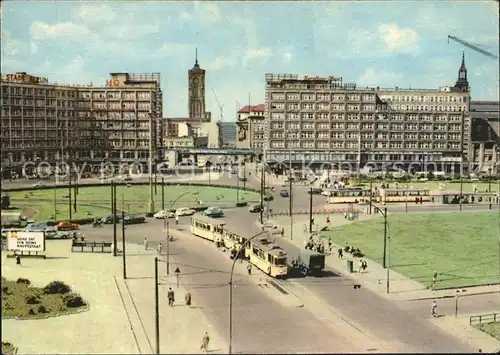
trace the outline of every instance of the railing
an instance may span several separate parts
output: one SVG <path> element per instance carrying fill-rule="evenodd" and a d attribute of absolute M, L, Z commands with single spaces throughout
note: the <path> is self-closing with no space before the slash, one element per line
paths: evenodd
<path fill-rule="evenodd" d="M 112 245 L 112 243 L 108 242 L 78 242 L 74 241 L 72 244 L 71 249 L 72 252 L 92 252 L 92 253 L 96 252 L 103 253 L 111 253 Z"/>
<path fill-rule="evenodd" d="M 491 314 L 481 315 L 471 316 L 469 322 L 470 326 L 474 325 L 486 323 L 493 323 L 499 321 L 500 323 L 500 313 L 493 313 Z"/>

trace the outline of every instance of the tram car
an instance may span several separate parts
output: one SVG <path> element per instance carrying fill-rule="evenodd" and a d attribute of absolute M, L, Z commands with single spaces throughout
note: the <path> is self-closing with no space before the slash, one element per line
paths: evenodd
<path fill-rule="evenodd" d="M 402 188 L 396 189 L 391 189 L 381 188 L 379 191 L 378 201 L 382 203 L 405 202 L 415 202 L 415 198 L 422 199 L 422 202 L 430 202 L 432 198 L 430 194 L 430 190 L 426 189 L 406 189 Z"/>
<path fill-rule="evenodd" d="M 247 251 L 249 257 L 250 263 L 268 275 L 277 278 L 286 278 L 288 273 L 287 254 L 283 249 L 273 243 L 265 237 L 263 238 L 258 238 L 255 240 L 250 241 L 248 250 Z"/>
<path fill-rule="evenodd" d="M 230 251 L 230 255 L 231 259 L 238 258 L 244 259 L 249 257 L 249 253 L 247 253 L 248 248 L 240 248 L 246 243 L 247 239 L 227 230 L 224 230 L 223 239 L 223 245 Z"/>
<path fill-rule="evenodd" d="M 209 217 L 200 214 L 196 214 L 191 217 L 190 224 L 190 230 L 193 235 L 206 239 L 213 242 L 217 242 L 223 238 L 224 228 L 225 223 L 223 221 Z"/>
<path fill-rule="evenodd" d="M 363 202 L 365 201 L 369 201 L 371 197 L 371 190 L 367 189 L 359 188 L 344 188 L 338 189 L 330 190 L 330 196 L 327 197 L 327 202 L 330 204 L 355 203 Z"/>

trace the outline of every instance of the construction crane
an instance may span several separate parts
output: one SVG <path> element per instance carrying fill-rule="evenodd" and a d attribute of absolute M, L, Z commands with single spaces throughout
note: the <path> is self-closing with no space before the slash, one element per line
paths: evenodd
<path fill-rule="evenodd" d="M 498 59 L 499 57 L 487 51 L 482 49 L 477 46 L 467 42 L 457 37 L 448 35 L 448 45 L 450 39 L 463 45 L 478 52 L 487 56 L 494 59 Z"/>
<path fill-rule="evenodd" d="M 221 105 L 215 92 L 213 88 L 212 87 L 212 91 L 217 104 L 220 110 L 220 120 L 222 123 L 223 119 L 223 109 L 224 105 Z"/>

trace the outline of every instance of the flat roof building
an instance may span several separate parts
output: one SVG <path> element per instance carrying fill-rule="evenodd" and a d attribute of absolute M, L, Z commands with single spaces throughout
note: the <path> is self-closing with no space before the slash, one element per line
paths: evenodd
<path fill-rule="evenodd" d="M 354 84 L 344 83 L 342 77 L 300 77 L 292 74 L 265 74 L 266 88 L 264 146 L 264 159 L 269 163 L 279 163 L 291 161 L 293 165 L 316 166 L 326 164 L 344 165 L 346 169 L 357 171 L 367 165 L 378 169 L 395 165 L 401 168 L 421 169 L 425 165 L 435 170 L 457 171 L 463 161 L 465 169 L 471 169 L 470 138 L 471 119 L 469 110 L 470 96 L 465 63 L 463 57 L 456 86 L 435 89 L 371 88 L 359 88 Z"/>

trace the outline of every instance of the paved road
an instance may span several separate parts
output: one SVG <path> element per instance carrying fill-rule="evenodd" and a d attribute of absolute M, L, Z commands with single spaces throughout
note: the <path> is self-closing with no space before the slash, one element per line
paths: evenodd
<path fill-rule="evenodd" d="M 340 310 L 345 316 L 367 332 L 375 337 L 393 345 L 397 349 L 404 349 L 410 352 L 468 352 L 474 350 L 426 320 L 422 318 L 422 311 L 419 307 L 415 309 L 401 308 L 400 304 L 388 300 L 365 288 L 354 290 L 353 286 L 355 282 L 351 278 L 331 276 L 329 277 L 292 279 L 288 282 L 300 292 L 304 292 L 312 297 L 320 300 L 331 308 Z M 243 210 L 231 210 L 230 228 L 238 228 L 237 233 L 246 233 L 247 237 L 258 231 L 258 227 L 254 223 L 250 228 L 248 220 L 246 224 L 242 222 L 249 217 Z M 277 242 L 293 254 L 299 249 L 292 244 L 278 238 Z M 334 275 L 333 270 L 326 269 L 327 274 Z M 242 221 L 237 224 L 233 221 Z"/>
<path fill-rule="evenodd" d="M 253 283 L 249 282 L 245 274 L 235 276 L 234 301 L 234 352 L 251 353 L 343 352 L 356 352 L 364 350 L 346 340 L 342 335 L 329 328 L 319 321 L 306 309 L 287 306 L 276 300 Z M 179 238 L 171 243 L 172 267 L 179 266 L 182 274 L 181 282 L 193 295 L 197 304 L 201 305 L 207 317 L 211 320 L 221 336 L 225 337 L 228 333 L 228 270 L 230 270 L 230 261 L 227 254 L 217 250 L 212 244 L 195 237 L 191 236 L 184 238 Z M 163 240 L 162 226 L 164 221 L 152 221 L 146 224 L 127 226 L 127 238 L 129 242 L 142 244 L 145 234 L 153 245 Z M 81 230 L 86 233 L 88 240 L 110 240 L 112 227 L 94 228 L 84 226 Z M 187 228 L 187 218 L 181 218 L 179 228 Z"/>

